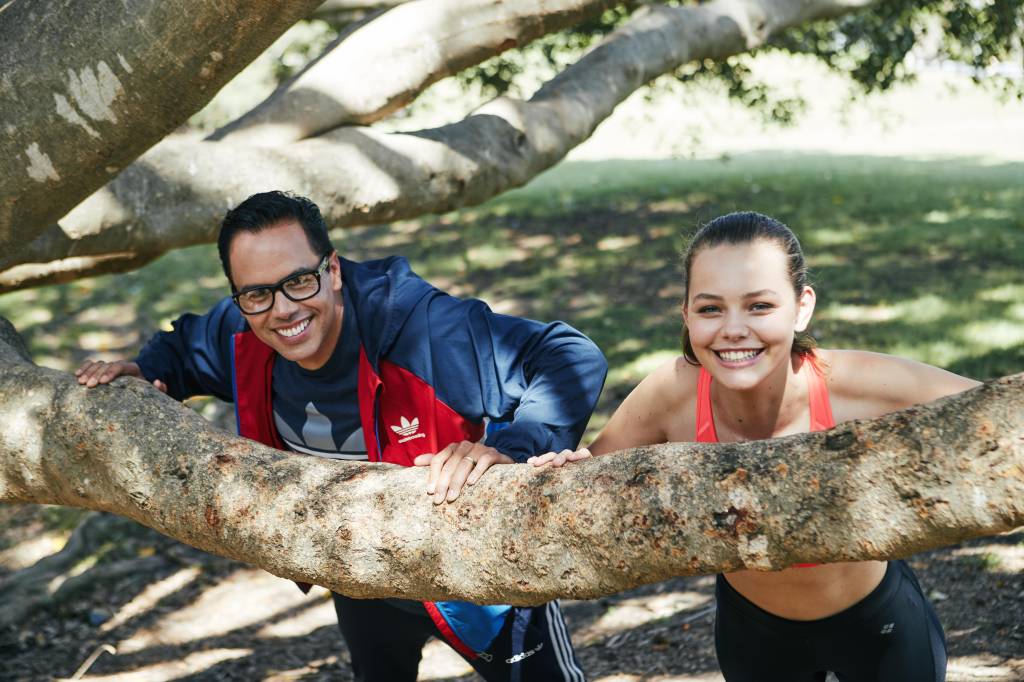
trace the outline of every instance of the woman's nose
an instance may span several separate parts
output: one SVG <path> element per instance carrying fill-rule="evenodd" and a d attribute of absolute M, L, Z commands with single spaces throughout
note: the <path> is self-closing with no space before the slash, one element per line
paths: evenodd
<path fill-rule="evenodd" d="M 744 319 L 738 315 L 728 315 L 722 328 L 722 333 L 726 338 L 735 339 L 741 339 L 746 337 L 749 333 L 749 329 Z"/>

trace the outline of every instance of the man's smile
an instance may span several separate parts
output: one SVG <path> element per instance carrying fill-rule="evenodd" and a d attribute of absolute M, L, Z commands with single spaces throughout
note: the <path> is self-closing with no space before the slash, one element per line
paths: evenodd
<path fill-rule="evenodd" d="M 279 328 L 274 330 L 276 333 L 287 338 L 292 338 L 300 334 L 307 329 L 313 317 L 309 317 L 292 326 L 284 328 Z"/>

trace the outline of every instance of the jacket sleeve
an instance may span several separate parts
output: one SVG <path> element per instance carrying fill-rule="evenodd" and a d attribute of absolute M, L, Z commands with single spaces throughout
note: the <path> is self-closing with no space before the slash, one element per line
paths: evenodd
<path fill-rule="evenodd" d="M 590 339 L 563 322 L 541 325 L 533 321 L 492 314 L 491 329 L 500 335 L 496 338 L 496 353 L 501 359 L 498 376 L 511 380 L 513 392 L 519 394 L 511 424 L 488 437 L 487 444 L 521 462 L 534 455 L 578 446 L 604 384 L 607 372 L 607 363 L 602 353 Z M 507 344 L 509 340 L 525 342 L 517 351 L 516 346 Z M 517 326 L 523 327 L 517 330 L 508 328 Z"/>
<path fill-rule="evenodd" d="M 467 418 L 488 418 L 505 426 L 488 434 L 486 443 L 518 461 L 524 461 L 530 456 L 577 446 L 597 401 L 607 373 L 607 364 L 601 352 L 590 339 L 563 322 L 544 323 L 495 313 L 479 300 L 459 300 L 438 291 L 419 303 L 428 307 L 426 322 L 429 328 L 418 335 L 422 348 L 422 333 L 429 334 L 433 385 L 442 399 Z"/>
<path fill-rule="evenodd" d="M 169 395 L 179 400 L 198 395 L 212 395 L 229 402 L 233 401 L 231 369 L 231 341 L 233 333 L 241 327 L 241 317 L 229 298 L 225 298 L 204 315 L 185 314 L 172 323 L 172 331 L 158 333 L 149 340 L 136 359 L 143 375 L 149 381 L 159 379 L 167 384 Z"/>

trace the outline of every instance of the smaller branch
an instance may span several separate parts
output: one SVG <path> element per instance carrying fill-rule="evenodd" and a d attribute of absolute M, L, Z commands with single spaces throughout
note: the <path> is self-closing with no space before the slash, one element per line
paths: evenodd
<path fill-rule="evenodd" d="M 81 679 L 96 661 L 103 652 L 108 653 L 112 655 L 116 655 L 117 651 L 115 647 L 109 644 L 103 643 L 94 649 L 93 653 L 89 656 L 68 680 L 68 682 Z M 64 680 L 58 679 L 57 682 L 65 682 Z"/>
<path fill-rule="evenodd" d="M 511 48 L 520 47 L 541 36 L 571 26 L 615 4 L 621 0 L 550 0 L 523 2 L 488 0 L 413 0 L 372 17 L 338 37 L 321 56 L 246 115 L 213 134 L 210 139 L 273 146 L 304 139 L 345 124 L 367 124 L 383 118 L 407 104 L 432 83 Z"/>
<path fill-rule="evenodd" d="M 317 19 L 325 21 L 335 27 L 344 27 L 364 20 L 380 11 L 406 3 L 411 0 L 327 0 L 310 15 L 310 19 Z"/>
<path fill-rule="evenodd" d="M 287 188 L 314 199 L 334 228 L 415 217 L 479 203 L 526 182 L 557 162 L 592 133 L 623 99 L 647 82 L 687 61 L 744 52 L 787 27 L 867 4 L 869 0 L 834 1 L 770 0 L 742 3 L 720 0 L 697 6 L 644 8 L 582 59 L 539 90 L 529 102 L 500 97 L 458 123 L 418 132 L 386 134 L 367 128 L 345 127 L 280 148 L 171 138 L 160 144 L 32 243 L 0 261 L 0 290 L 11 291 L 70 276 L 72 267 L 35 267 L 36 278 L 9 269 L 28 259 L 32 263 L 129 251 L 147 259 L 172 248 L 215 241 L 216 227 L 227 209 L 255 192 Z M 79 275 L 130 268 L 131 259 L 113 259 L 78 270 Z"/>
<path fill-rule="evenodd" d="M 130 252 L 113 252 L 91 256 L 71 257 L 43 263 L 28 263 L 15 266 L 3 272 L 0 276 L 0 294 L 37 286 L 70 282 L 81 278 L 128 271 L 140 268 L 153 260 L 161 254 L 157 253 L 147 255 Z"/>

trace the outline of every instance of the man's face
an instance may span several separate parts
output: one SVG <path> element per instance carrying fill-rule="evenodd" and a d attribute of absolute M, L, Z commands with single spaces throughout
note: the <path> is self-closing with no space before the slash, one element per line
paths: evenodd
<path fill-rule="evenodd" d="M 321 276 L 319 293 L 305 300 L 293 302 L 280 291 L 275 291 L 273 306 L 265 312 L 246 316 L 248 323 L 256 335 L 281 355 L 307 369 L 316 369 L 324 365 L 330 357 L 338 341 L 342 323 L 343 301 L 341 294 L 342 282 L 338 259 L 332 255 L 328 269 Z M 286 221 L 257 233 L 243 232 L 236 235 L 230 244 L 229 257 L 233 283 L 238 292 L 252 287 L 273 285 L 290 276 L 314 270 L 320 265 L 323 254 L 314 253 L 300 225 L 295 221 Z"/>

